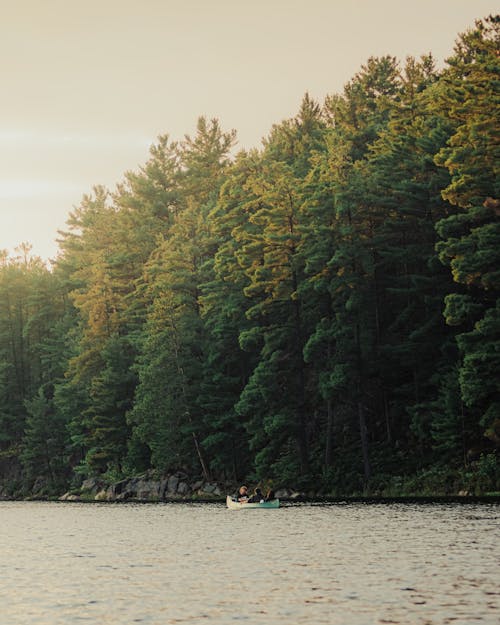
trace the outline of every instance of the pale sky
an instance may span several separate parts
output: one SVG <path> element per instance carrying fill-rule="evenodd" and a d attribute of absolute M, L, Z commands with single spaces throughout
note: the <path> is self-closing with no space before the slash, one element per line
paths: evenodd
<path fill-rule="evenodd" d="M 97 183 L 113 189 L 127 170 L 136 170 L 148 160 L 148 147 L 159 134 L 168 133 L 174 140 L 194 132 L 197 116 L 218 117 L 224 129 L 237 129 L 240 148 L 258 146 L 273 124 L 296 114 L 305 91 L 321 102 L 327 94 L 339 92 L 370 56 L 393 55 L 400 59 L 432 52 L 440 64 L 451 54 L 457 34 L 473 26 L 474 20 L 498 11 L 498 2 L 483 0 L 0 0 L 0 63 L 1 69 L 0 132 L 0 249 L 13 250 L 22 240 L 32 243 L 34 252 L 47 259 L 56 256 L 56 230 L 63 228 L 68 214 Z"/>

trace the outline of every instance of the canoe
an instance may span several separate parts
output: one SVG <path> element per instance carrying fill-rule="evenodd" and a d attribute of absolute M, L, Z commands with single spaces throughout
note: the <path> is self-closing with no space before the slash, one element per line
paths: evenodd
<path fill-rule="evenodd" d="M 227 508 L 235 510 L 240 509 L 258 509 L 256 508 L 265 509 L 270 509 L 279 508 L 279 499 L 275 499 L 267 501 L 256 503 L 242 503 L 233 501 L 232 497 L 228 495 L 226 500 Z"/>

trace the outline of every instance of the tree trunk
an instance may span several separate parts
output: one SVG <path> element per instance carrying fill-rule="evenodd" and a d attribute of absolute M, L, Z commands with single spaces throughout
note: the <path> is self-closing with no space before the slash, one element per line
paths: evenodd
<path fill-rule="evenodd" d="M 327 421 L 326 434 L 325 457 L 325 463 L 326 467 L 331 466 L 332 462 L 333 438 L 333 433 L 334 417 L 332 403 L 331 399 L 327 399 Z"/>
<path fill-rule="evenodd" d="M 362 451 L 365 483 L 365 487 L 367 485 L 371 476 L 371 469 L 369 461 L 368 448 L 368 441 L 367 430 L 364 407 L 359 400 L 357 404 L 358 410 L 359 423 L 360 431 L 360 436 Z"/>
<path fill-rule="evenodd" d="M 303 351 L 304 344 L 299 299 L 294 300 L 295 323 L 298 351 L 297 355 L 299 371 L 299 377 L 298 381 L 300 388 L 299 390 L 300 404 L 298 408 L 299 413 L 298 444 L 300 459 L 301 473 L 306 474 L 309 470 L 309 461 L 307 435 L 307 427 L 305 410 L 306 408 L 306 395 L 305 391 L 306 379 L 304 368 Z M 292 275 L 293 281 L 293 288 L 296 293 L 298 286 L 297 274 L 294 271 Z"/>
<path fill-rule="evenodd" d="M 362 453 L 363 461 L 365 484 L 365 488 L 369 480 L 371 473 L 368 450 L 368 439 L 366 421 L 364 407 L 362 401 L 363 394 L 362 390 L 364 385 L 362 380 L 364 380 L 363 371 L 361 350 L 360 327 L 359 321 L 355 327 L 356 356 L 358 377 L 358 396 L 357 405 Z"/>
<path fill-rule="evenodd" d="M 383 393 L 383 399 L 384 411 L 386 426 L 387 443 L 392 443 L 392 435 L 390 419 L 388 404 L 387 397 L 387 392 L 384 388 Z"/>
<path fill-rule="evenodd" d="M 207 467 L 202 450 L 195 432 L 192 432 L 193 439 L 202 470 L 205 481 L 210 481 L 211 478 L 210 473 Z M 190 421 L 191 423 L 191 418 Z"/>
<path fill-rule="evenodd" d="M 203 451 L 196 433 L 194 430 L 194 425 L 187 399 L 186 386 L 187 383 L 185 373 L 180 361 L 176 327 L 173 319 L 171 317 L 170 322 L 172 330 L 172 337 L 175 355 L 177 369 L 180 376 L 181 382 L 182 393 L 184 401 L 185 415 L 188 422 L 192 428 L 192 437 L 205 480 L 210 482 L 211 478 L 204 456 Z"/>

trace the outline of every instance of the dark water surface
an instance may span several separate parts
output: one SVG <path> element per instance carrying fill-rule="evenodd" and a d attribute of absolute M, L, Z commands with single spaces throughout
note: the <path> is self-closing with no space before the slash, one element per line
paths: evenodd
<path fill-rule="evenodd" d="M 219 504 L 115 504 L 93 505 L 72 503 L 0 502 L 0 625 L 70 625 L 78 623 L 113 624 L 149 623 L 160 624 L 192 623 L 307 624 L 465 624 L 498 624 L 500 620 L 500 507 L 486 504 L 384 504 L 295 505 L 275 510 L 229 511 Z"/>

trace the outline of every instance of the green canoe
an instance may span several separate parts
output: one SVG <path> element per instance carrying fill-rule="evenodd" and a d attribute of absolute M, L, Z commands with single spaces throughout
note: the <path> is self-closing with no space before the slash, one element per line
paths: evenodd
<path fill-rule="evenodd" d="M 243 509 L 256 509 L 260 508 L 267 509 L 279 508 L 279 499 L 275 499 L 267 501 L 263 501 L 258 503 L 243 503 L 235 501 L 228 494 L 226 501 L 228 509 L 238 510 Z"/>

